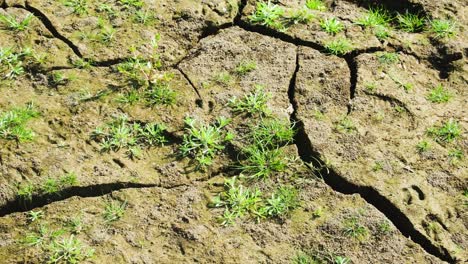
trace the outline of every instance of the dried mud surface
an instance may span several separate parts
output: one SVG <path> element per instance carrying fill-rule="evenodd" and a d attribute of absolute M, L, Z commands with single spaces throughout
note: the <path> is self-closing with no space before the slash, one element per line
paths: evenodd
<path fill-rule="evenodd" d="M 0 258 L 2 263 L 48 263 L 47 248 L 25 246 L 22 239 L 45 225 L 50 229 L 65 229 L 70 220 L 79 217 L 85 227 L 75 236 L 86 246 L 95 250 L 94 255 L 82 263 L 294 263 L 301 252 L 320 257 L 326 263 L 334 263 L 334 256 L 346 256 L 351 263 L 466 263 L 468 259 L 468 157 L 468 96 L 468 6 L 462 1 L 429 1 L 423 0 L 373 1 L 393 11 L 413 10 L 432 18 L 454 17 L 459 27 L 457 36 L 445 41 L 431 38 L 427 32 L 409 33 L 397 30 L 384 42 L 354 23 L 367 9 L 364 1 L 352 0 L 325 1 L 328 10 L 313 13 L 320 18 L 337 17 L 347 28 L 333 37 L 322 31 L 317 18 L 306 24 L 294 24 L 284 31 L 252 23 L 249 18 L 259 1 L 248 0 L 178 1 L 142 1 L 155 21 L 147 24 L 136 23 L 130 11 L 116 1 L 104 1 L 114 10 L 120 10 L 122 15 L 114 17 L 98 9 L 102 1 L 88 1 L 88 14 L 78 15 L 60 1 L 22 1 L 0 0 L 0 12 L 21 19 L 31 13 L 35 16 L 27 30 L 18 32 L 0 28 L 0 47 L 29 47 L 47 57 L 39 67 L 27 68 L 25 73 L 12 80 L 0 80 L 0 113 L 33 102 L 40 115 L 26 124 L 35 134 L 33 141 L 21 142 L 0 138 Z M 213 197 L 223 191 L 223 181 L 237 175 L 231 164 L 242 154 L 243 142 L 234 141 L 214 158 L 213 165 L 205 170 L 195 170 L 192 160 L 177 155 L 184 136 L 184 117 L 190 116 L 209 124 L 221 115 L 233 119 L 226 129 L 238 138 L 243 138 L 247 126 L 260 121 L 254 117 L 234 114 L 228 105 L 231 98 L 255 92 L 258 84 L 270 95 L 267 105 L 273 116 L 294 124 L 297 132 L 293 142 L 281 149 L 294 160 L 294 166 L 276 177 L 254 185 L 267 192 L 282 184 L 294 185 L 299 191 L 300 205 L 285 217 L 257 220 L 247 217 L 238 218 L 233 225 L 224 226 L 218 221 L 225 209 L 209 207 Z M 117 100 L 129 89 L 129 84 L 118 70 L 118 66 L 136 54 L 143 56 L 151 53 L 150 41 L 157 33 L 161 36 L 158 48 L 162 64 L 159 70 L 173 76 L 168 85 L 177 93 L 176 103 L 170 106 L 122 103 Z M 95 129 L 123 113 L 134 123 L 165 123 L 168 143 L 143 149 L 140 158 L 129 158 L 124 149 L 103 153 L 92 134 Z M 17 194 L 19 184 L 29 182 L 39 186 L 46 180 L 71 172 L 76 174 L 78 183 L 55 194 L 35 194 L 27 204 Z M 451 143 L 437 141 L 426 132 L 449 120 L 455 120 L 461 128 L 460 137 Z M 108 201 L 125 201 L 127 208 L 121 219 L 111 224 L 103 222 L 102 212 Z M 324 48 L 330 39 L 345 37 L 353 43 L 353 51 L 337 56 L 328 54 Z M 443 103 L 432 103 L 426 98 L 439 83 L 451 92 L 450 101 Z M 365 237 L 352 239 L 342 231 L 350 220 L 357 220 L 367 231 Z M 98 40 L 103 16 L 115 31 L 109 44 Z M 244 61 L 256 61 L 256 68 L 243 75 L 234 74 L 236 67 Z M 385 64 L 380 61 L 381 52 L 397 52 L 399 61 Z M 306 1 L 274 1 L 286 9 L 301 8 Z M 423 140 L 431 142 L 431 150 L 421 153 L 416 146 Z M 30 210 L 44 212 L 41 220 L 30 223 Z M 51 79 L 57 72 L 70 78 L 59 85 Z M 77 67 L 76 61 L 89 63 L 87 67 Z M 221 74 L 227 74 L 231 77 L 219 82 Z M 453 156 L 455 150 L 463 154 L 458 159 Z"/>

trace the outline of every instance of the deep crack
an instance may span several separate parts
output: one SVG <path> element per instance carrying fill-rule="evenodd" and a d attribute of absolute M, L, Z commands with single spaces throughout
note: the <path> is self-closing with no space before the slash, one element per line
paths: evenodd
<path fill-rule="evenodd" d="M 387 198 L 371 187 L 358 185 L 349 181 L 344 177 L 340 175 L 331 168 L 324 167 L 325 162 L 323 162 L 320 155 L 315 149 L 313 144 L 308 137 L 304 127 L 304 122 L 297 117 L 298 105 L 295 96 L 295 90 L 297 74 L 300 69 L 300 61 L 299 53 L 297 53 L 296 64 L 296 68 L 291 79 L 288 94 L 290 102 L 293 106 L 294 110 L 291 116 L 291 122 L 295 124 L 297 133 L 294 141 L 298 150 L 300 158 L 306 163 L 311 165 L 319 169 L 325 183 L 330 186 L 333 190 L 346 195 L 359 194 L 364 200 L 386 216 L 403 235 L 418 244 L 428 253 L 450 263 L 456 263 L 446 248 L 434 244 L 426 236 L 416 229 L 414 225 L 408 217 L 396 206 Z"/>
<path fill-rule="evenodd" d="M 129 182 L 117 182 L 115 183 L 109 183 L 86 186 L 75 186 L 64 189 L 55 194 L 33 195 L 32 199 L 28 200 L 24 200 L 18 197 L 15 199 L 8 201 L 5 205 L 0 208 L 0 218 L 10 214 L 20 212 L 24 212 L 28 211 L 51 204 L 55 202 L 66 200 L 72 197 L 77 196 L 83 198 L 94 197 L 98 197 L 106 195 L 116 191 L 128 189 L 153 188 L 157 187 L 158 188 L 172 189 L 184 186 L 187 184 L 181 184 L 170 186 L 164 186 L 160 184 L 145 184 Z"/>

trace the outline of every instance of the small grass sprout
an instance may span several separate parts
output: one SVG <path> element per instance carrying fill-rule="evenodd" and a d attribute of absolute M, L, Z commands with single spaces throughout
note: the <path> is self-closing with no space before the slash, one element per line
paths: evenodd
<path fill-rule="evenodd" d="M 285 12 L 283 8 L 275 4 L 272 4 L 270 0 L 267 2 L 258 2 L 255 10 L 249 18 L 250 22 L 255 23 L 253 24 L 258 24 L 282 31 L 286 29 L 282 21 L 283 16 Z"/>
<path fill-rule="evenodd" d="M 264 92 L 264 87 L 257 85 L 255 91 L 247 94 L 242 98 L 233 97 L 229 100 L 228 104 L 232 109 L 233 112 L 238 114 L 241 113 L 245 113 L 250 115 L 254 115 L 267 116 L 271 113 L 267 106 L 267 103 L 270 98 L 270 94 Z"/>
<path fill-rule="evenodd" d="M 420 153 L 424 153 L 430 150 L 432 146 L 431 145 L 429 141 L 428 140 L 424 140 L 420 142 L 416 145 L 416 148 L 419 154 Z"/>
<path fill-rule="evenodd" d="M 124 214 L 127 207 L 127 201 L 123 201 L 123 202 L 115 200 L 110 200 L 106 202 L 104 211 L 103 213 L 103 217 L 106 223 L 109 223 L 114 222 L 122 218 Z"/>
<path fill-rule="evenodd" d="M 267 199 L 265 206 L 260 209 L 260 214 L 269 217 L 275 217 L 282 216 L 288 214 L 292 210 L 299 206 L 298 193 L 297 189 L 291 186 L 283 186 L 278 189 L 271 197 L 272 198 Z"/>
<path fill-rule="evenodd" d="M 306 24 L 310 22 L 314 17 L 314 15 L 306 8 L 300 8 L 302 9 L 297 9 L 291 10 L 285 15 L 284 19 L 287 23 L 288 24 L 300 24 L 298 23 Z"/>
<path fill-rule="evenodd" d="M 27 214 L 27 218 L 30 223 L 37 221 L 43 218 L 44 216 L 44 212 L 41 210 L 37 210 L 39 211 L 29 211 Z"/>
<path fill-rule="evenodd" d="M 261 197 L 262 193 L 257 189 L 251 190 L 241 185 L 236 182 L 236 177 L 229 179 L 225 180 L 224 187 L 225 185 L 225 191 L 220 194 L 213 199 L 212 204 L 215 207 L 227 207 L 221 219 L 221 225 L 228 225 L 232 224 L 235 219 L 243 216 L 248 213 L 252 213 L 256 212 L 261 202 Z"/>
<path fill-rule="evenodd" d="M 73 11 L 73 13 L 74 13 L 81 16 L 82 15 L 84 15 L 88 13 L 88 0 L 63 0 L 62 2 L 66 7 L 70 7 Z"/>
<path fill-rule="evenodd" d="M 23 31 L 28 29 L 31 22 L 35 16 L 31 14 L 26 15 L 26 17 L 19 21 L 17 17 L 10 15 L 4 15 L 0 14 L 0 21 L 7 29 L 15 31 Z"/>
<path fill-rule="evenodd" d="M 293 141 L 295 134 L 294 124 L 292 124 L 287 120 L 282 120 L 275 118 L 267 118 L 261 120 L 258 124 L 251 127 L 250 132 L 250 137 L 253 143 L 257 145 L 262 145 L 268 148 L 278 148 L 288 144 Z"/>
<path fill-rule="evenodd" d="M 344 133 L 351 133 L 355 131 L 357 131 L 357 129 L 353 121 L 347 117 L 341 119 L 337 125 L 336 127 L 339 132 Z"/>
<path fill-rule="evenodd" d="M 320 24 L 321 28 L 326 32 L 331 35 L 335 35 L 340 32 L 344 29 L 344 25 L 338 20 L 335 18 L 328 18 L 326 19 L 321 21 Z"/>
<path fill-rule="evenodd" d="M 36 117 L 39 116 L 39 112 L 36 111 L 33 104 L 29 104 L 23 108 L 16 108 L 10 111 L 0 113 L 0 139 L 15 140 L 19 142 L 23 142 L 32 140 L 34 136 L 34 132 L 31 130 L 25 127 L 27 121 Z"/>
<path fill-rule="evenodd" d="M 227 133 L 224 129 L 232 120 L 222 117 L 218 118 L 214 125 L 207 125 L 202 123 L 198 123 L 195 119 L 188 117 L 184 119 L 186 126 L 182 144 L 180 148 L 180 153 L 182 157 L 191 157 L 195 159 L 197 169 L 203 169 L 211 165 L 216 155 L 225 148 L 224 144 L 232 140 L 234 136 L 230 133 Z"/>
<path fill-rule="evenodd" d="M 59 241 L 55 240 L 49 245 L 48 251 L 49 251 L 48 263 L 79 263 L 93 256 L 94 252 L 94 249 L 89 249 L 83 246 L 82 242 L 78 239 L 73 236 L 75 235 L 71 235 L 67 238 L 63 238 L 63 239 Z"/>
<path fill-rule="evenodd" d="M 325 44 L 325 48 L 327 52 L 333 55 L 341 56 L 346 54 L 350 52 L 353 48 L 350 42 L 345 38 L 339 38 L 331 41 Z"/>
<path fill-rule="evenodd" d="M 354 238 L 360 241 L 362 241 L 366 239 L 369 233 L 368 229 L 363 225 L 360 222 L 358 217 L 352 217 L 345 220 L 344 225 L 343 233 L 347 236 Z"/>
<path fill-rule="evenodd" d="M 240 76 L 243 76 L 257 69 L 257 63 L 254 61 L 241 61 L 237 66 L 235 69 L 236 74 Z"/>
<path fill-rule="evenodd" d="M 307 0 L 306 3 L 306 7 L 312 10 L 325 11 L 326 11 L 327 8 L 325 4 L 322 0 Z"/>
<path fill-rule="evenodd" d="M 278 172 L 282 172 L 286 170 L 289 162 L 285 155 L 281 149 L 269 149 L 262 145 L 251 145 L 243 148 L 243 154 L 246 158 L 241 161 L 237 168 L 241 171 L 241 174 L 251 178 L 258 179 L 266 179 Z"/>
<path fill-rule="evenodd" d="M 434 19 L 429 22 L 430 24 L 430 31 L 434 36 L 437 39 L 451 38 L 455 36 L 456 36 L 458 29 L 457 23 L 455 21 L 447 19 Z"/>
<path fill-rule="evenodd" d="M 398 53 L 394 52 L 378 52 L 377 55 L 378 61 L 382 64 L 394 64 L 399 62 L 399 57 Z"/>
<path fill-rule="evenodd" d="M 381 7 L 376 7 L 378 8 L 370 8 L 367 13 L 359 18 L 356 22 L 356 24 L 366 28 L 388 27 L 392 19 L 388 11 Z"/>
<path fill-rule="evenodd" d="M 449 101 L 452 97 L 451 93 L 448 91 L 440 84 L 432 89 L 428 95 L 427 98 L 430 102 L 435 103 L 445 103 Z"/>
<path fill-rule="evenodd" d="M 151 147 L 159 145 L 164 145 L 167 141 L 165 136 L 166 126 L 162 124 L 154 123 L 149 123 L 143 124 L 136 122 L 129 122 L 127 116 L 121 116 L 116 118 L 104 126 L 96 128 L 91 135 L 93 139 L 100 143 L 101 152 L 117 151 L 122 148 L 126 148 L 130 157 L 135 157 L 132 153 L 132 151 L 143 147 Z"/>
<path fill-rule="evenodd" d="M 462 130 L 458 122 L 452 119 L 450 119 L 441 126 L 436 126 L 432 127 L 427 130 L 428 134 L 434 137 L 437 142 L 442 143 L 450 143 L 452 142 L 461 136 Z"/>
<path fill-rule="evenodd" d="M 397 16 L 397 20 L 399 24 L 399 28 L 407 32 L 413 33 L 417 32 L 421 32 L 424 28 L 425 24 L 425 19 L 418 14 L 413 14 L 408 11 L 407 11 L 403 14 L 398 14 Z"/>
<path fill-rule="evenodd" d="M 460 149 L 451 149 L 450 151 L 449 149 L 448 155 L 450 162 L 451 165 L 456 165 L 461 161 L 463 160 L 464 156 L 464 154 L 462 150 Z"/>

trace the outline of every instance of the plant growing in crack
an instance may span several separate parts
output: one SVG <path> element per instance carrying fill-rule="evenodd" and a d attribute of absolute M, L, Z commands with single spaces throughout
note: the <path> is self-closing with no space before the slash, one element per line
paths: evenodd
<path fill-rule="evenodd" d="M 184 121 L 186 126 L 182 144 L 180 147 L 180 155 L 183 157 L 189 157 L 193 158 L 196 165 L 196 169 L 204 169 L 212 164 L 213 160 L 220 151 L 224 150 L 225 144 L 233 139 L 234 135 L 224 130 L 224 129 L 232 120 L 220 116 L 216 121 L 214 125 L 207 125 L 202 123 L 198 123 L 194 118 L 186 117 Z"/>
<path fill-rule="evenodd" d="M 399 28 L 407 32 L 413 33 L 417 32 L 421 32 L 424 28 L 425 24 L 425 19 L 419 14 L 413 14 L 408 11 L 407 11 L 403 14 L 398 14 L 397 16 L 397 20 L 399 24 Z"/>
<path fill-rule="evenodd" d="M 283 8 L 275 4 L 272 4 L 270 0 L 267 2 L 258 2 L 255 10 L 249 18 L 250 22 L 261 25 L 265 26 L 281 31 L 285 31 L 286 29 L 285 25 L 281 20 L 285 12 Z"/>
<path fill-rule="evenodd" d="M 323 1 L 321 0 L 307 0 L 306 3 L 306 7 L 312 10 L 325 11 L 326 11 L 327 7 Z"/>
<path fill-rule="evenodd" d="M 390 25 L 389 25 L 392 20 L 391 16 L 388 10 L 387 10 L 382 7 L 377 7 L 375 8 L 370 8 L 367 13 L 360 17 L 355 23 L 356 24 L 362 26 L 362 27 L 371 29 L 376 37 L 380 40 L 384 40 L 388 38 L 390 33 Z"/>
<path fill-rule="evenodd" d="M 333 55 L 340 56 L 344 55 L 352 51 L 353 47 L 351 43 L 345 38 L 338 38 L 328 42 L 325 44 L 325 48 L 327 52 Z"/>

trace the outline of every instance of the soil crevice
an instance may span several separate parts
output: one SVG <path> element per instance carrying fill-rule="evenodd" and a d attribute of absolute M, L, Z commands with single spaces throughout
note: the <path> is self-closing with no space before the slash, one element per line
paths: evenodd
<path fill-rule="evenodd" d="M 171 186 L 165 186 L 161 184 L 148 184 L 128 182 L 116 182 L 112 183 L 108 183 L 85 186 L 74 186 L 61 190 L 59 193 L 53 194 L 33 195 L 31 199 L 26 201 L 19 198 L 8 201 L 4 206 L 0 208 L 0 218 L 14 213 L 25 212 L 54 203 L 55 202 L 66 200 L 75 196 L 83 198 L 104 196 L 113 192 L 128 189 L 156 188 L 173 189 L 180 187 L 187 186 L 186 184 L 178 184 Z"/>
<path fill-rule="evenodd" d="M 300 69 L 299 52 L 296 59 L 296 69 L 292 76 L 288 93 L 289 98 L 294 110 L 290 118 L 291 122 L 295 124 L 297 133 L 294 140 L 300 157 L 306 164 L 310 164 L 314 170 L 318 170 L 318 173 L 323 176 L 323 181 L 335 191 L 347 195 L 359 194 L 366 202 L 370 204 L 386 216 L 404 236 L 409 238 L 414 242 L 418 244 L 428 253 L 450 263 L 455 263 L 455 261 L 446 248 L 432 243 L 426 236 L 416 229 L 414 225 L 408 217 L 395 205 L 391 201 L 381 194 L 375 189 L 369 186 L 361 186 L 349 181 L 344 177 L 340 175 L 331 168 L 324 166 L 325 162 L 322 160 L 321 156 L 315 149 L 313 144 L 310 140 L 305 129 L 303 121 L 298 118 L 297 113 L 298 106 L 295 96 L 296 76 Z"/>

